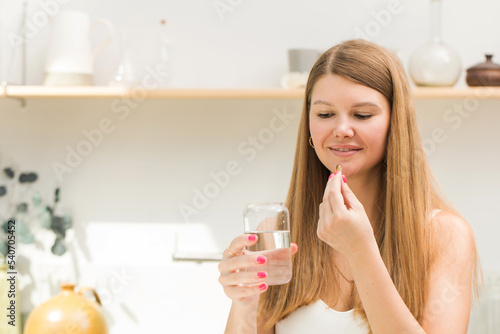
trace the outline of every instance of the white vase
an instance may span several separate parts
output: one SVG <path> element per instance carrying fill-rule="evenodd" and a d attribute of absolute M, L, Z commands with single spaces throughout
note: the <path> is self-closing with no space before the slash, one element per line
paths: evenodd
<path fill-rule="evenodd" d="M 409 74 L 414 83 L 418 86 L 453 86 L 459 78 L 462 70 L 460 55 L 452 48 L 442 41 L 440 30 L 441 18 L 441 0 L 431 0 L 431 38 L 429 42 L 419 48 L 410 56 L 409 65 Z"/>

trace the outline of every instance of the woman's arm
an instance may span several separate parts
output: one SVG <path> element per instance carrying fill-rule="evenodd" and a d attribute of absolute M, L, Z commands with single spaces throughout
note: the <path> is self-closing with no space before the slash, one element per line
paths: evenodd
<path fill-rule="evenodd" d="M 430 277 L 430 292 L 422 324 L 427 333 L 466 333 L 470 316 L 471 304 L 473 275 L 476 275 L 474 266 L 476 259 L 474 236 L 468 223 L 452 214 L 441 212 L 433 220 L 433 232 L 438 238 L 438 256 L 432 269 Z"/>
<path fill-rule="evenodd" d="M 320 207 L 320 221 L 318 225 L 318 236 L 345 256 L 350 266 L 353 277 L 371 328 L 374 334 L 403 333 L 453 334 L 458 333 L 466 333 L 469 317 L 474 243 L 466 223 L 440 214 L 435 220 L 434 233 L 440 236 L 446 235 L 431 274 L 430 292 L 422 326 L 416 321 L 399 294 L 383 262 L 368 219 L 361 204 L 346 184 L 340 181 L 341 176 L 339 172 L 329 181 L 323 202 Z"/>
<path fill-rule="evenodd" d="M 358 247 L 358 252 L 347 257 L 357 289 L 371 328 L 374 334 L 426 333 L 413 316 L 402 299 L 393 283 L 393 282 L 381 257 L 379 250 L 375 242 L 374 244 L 364 245 L 364 247 Z M 449 334 L 453 333 L 445 332 Z"/>
<path fill-rule="evenodd" d="M 224 334 L 257 334 L 257 306 L 249 304 L 244 304 L 233 302 L 231 308 L 228 318 L 226 328 Z"/>
<path fill-rule="evenodd" d="M 425 333 L 432 334 L 445 333 L 450 334 L 467 333 L 468 324 L 471 306 L 471 287 L 475 249 L 471 231 L 467 224 L 453 215 L 443 213 L 436 216 L 433 223 L 433 233 L 440 238 L 440 247 L 438 251 L 438 256 L 431 272 L 430 285 L 430 292 L 424 312 L 424 319 L 421 327 L 417 322 L 404 303 L 395 287 L 383 262 L 376 244 L 370 244 L 364 249 L 359 249 L 359 254 L 354 254 L 348 258 L 356 285 L 373 333 Z"/>
<path fill-rule="evenodd" d="M 274 327 L 270 329 L 265 329 L 264 324 L 264 319 L 258 319 L 257 314 L 257 310 L 253 305 L 240 304 L 233 302 L 231 308 L 226 327 L 224 334 L 274 334 L 275 332 Z"/>
<path fill-rule="evenodd" d="M 258 318 L 257 315 L 257 308 L 253 305 L 244 304 L 233 302 L 231 308 L 225 330 L 224 334 L 275 334 L 274 327 L 270 329 L 265 329 L 264 324 L 264 319 Z"/>

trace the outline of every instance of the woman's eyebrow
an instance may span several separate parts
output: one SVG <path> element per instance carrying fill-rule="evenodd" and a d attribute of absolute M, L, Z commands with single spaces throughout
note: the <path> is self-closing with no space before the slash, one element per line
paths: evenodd
<path fill-rule="evenodd" d="M 375 107 L 381 109 L 378 105 L 372 102 L 358 102 L 360 103 L 356 103 L 351 106 L 354 107 L 365 107 L 363 106 Z"/>
<path fill-rule="evenodd" d="M 312 105 L 321 104 L 327 105 L 333 107 L 334 107 L 334 105 L 328 102 L 321 100 L 315 100 L 312 104 Z"/>

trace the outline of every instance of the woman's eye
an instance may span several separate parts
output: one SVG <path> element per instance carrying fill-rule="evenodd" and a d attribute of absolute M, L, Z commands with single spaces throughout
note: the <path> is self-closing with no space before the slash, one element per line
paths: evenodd
<path fill-rule="evenodd" d="M 356 114 L 355 117 L 357 117 L 357 118 L 362 120 L 371 118 L 373 116 L 370 114 Z"/>
<path fill-rule="evenodd" d="M 332 116 L 334 114 L 330 113 L 318 113 L 318 117 L 323 118 L 328 118 Z"/>

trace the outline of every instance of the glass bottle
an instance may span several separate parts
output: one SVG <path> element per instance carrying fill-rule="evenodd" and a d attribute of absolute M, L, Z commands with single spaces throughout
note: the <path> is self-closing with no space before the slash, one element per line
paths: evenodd
<path fill-rule="evenodd" d="M 160 46 L 159 55 L 156 63 L 154 68 L 159 87 L 163 88 L 171 86 L 170 84 L 171 78 L 170 50 L 171 41 L 167 33 L 167 23 L 165 19 L 160 21 L 161 26 L 160 37 Z"/>
<path fill-rule="evenodd" d="M 414 83 L 418 86 L 454 86 L 460 76 L 462 67 L 459 54 L 452 48 L 443 42 L 441 35 L 441 0 L 430 0 L 431 8 L 431 37 L 429 42 L 419 48 L 410 56 L 409 65 L 409 73 Z"/>
<path fill-rule="evenodd" d="M 120 32 L 120 47 L 121 57 L 112 78 L 109 82 L 109 86 L 114 86 L 129 87 L 137 85 L 137 78 L 133 66 L 131 62 L 127 40 L 127 38 L 123 32 Z"/>
<path fill-rule="evenodd" d="M 0 85 L 5 85 L 4 69 L 5 55 L 4 36 L 4 32 L 5 30 L 3 22 L 0 19 Z"/>

